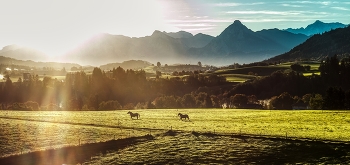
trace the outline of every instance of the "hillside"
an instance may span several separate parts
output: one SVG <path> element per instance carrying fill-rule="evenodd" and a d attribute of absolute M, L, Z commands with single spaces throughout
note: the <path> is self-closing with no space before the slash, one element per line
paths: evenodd
<path fill-rule="evenodd" d="M 350 56 L 350 26 L 349 26 L 345 28 L 340 28 L 321 34 L 317 34 L 313 36 L 303 43 L 297 46 L 290 51 L 272 58 L 268 59 L 267 62 L 282 61 L 292 61 L 304 59 L 313 60 L 320 60 L 328 56 L 338 55 L 343 56 Z"/>
<path fill-rule="evenodd" d="M 183 31 L 178 31 L 180 32 L 173 32 L 169 33 L 163 32 L 166 34 L 171 37 L 175 38 L 179 40 L 185 45 L 190 48 L 201 48 L 205 46 L 215 37 L 208 35 L 200 33 L 197 34 L 193 36 L 191 33 Z"/>
<path fill-rule="evenodd" d="M 277 29 L 263 29 L 265 30 L 257 31 L 256 33 L 277 43 L 278 43 L 289 50 L 303 42 L 307 40 L 309 37 L 303 34 L 296 34 L 285 31 L 284 31 Z"/>
<path fill-rule="evenodd" d="M 36 62 L 29 60 L 23 61 L 25 60 L 19 60 L 12 58 L 1 56 L 0 57 L 0 64 L 7 66 L 11 66 L 16 65 L 21 66 L 34 67 L 38 68 L 49 67 L 56 69 L 60 69 L 65 68 L 68 70 L 72 67 L 80 67 L 80 65 L 73 63 L 67 63 L 49 62 Z"/>
<path fill-rule="evenodd" d="M 30 48 L 17 45 L 9 45 L 4 47 L 2 48 L 4 49 L 0 50 L 0 56 L 14 58 L 14 59 L 25 60 L 32 60 L 41 61 L 45 61 L 49 60 L 47 55 L 41 51 Z"/>
<path fill-rule="evenodd" d="M 96 36 L 92 38 L 84 44 L 77 48 L 73 51 L 65 55 L 68 59 L 69 58 L 74 61 L 79 61 L 85 64 L 96 65 L 100 65 L 109 63 L 113 62 L 117 62 L 131 60 L 142 60 L 155 62 L 160 61 L 166 61 L 170 62 L 181 58 L 185 53 L 187 47 L 183 45 L 180 41 L 165 34 L 159 31 L 155 31 L 151 36 L 142 37 L 138 38 L 132 38 L 124 36 L 107 34 L 101 34 Z"/>
<path fill-rule="evenodd" d="M 129 69 L 137 70 L 138 69 L 142 69 L 148 66 L 151 66 L 152 64 L 146 61 L 138 60 L 131 60 L 129 61 L 125 61 L 121 63 L 110 63 L 105 65 L 101 65 L 100 68 L 104 70 L 110 70 L 114 68 L 120 67 L 126 70 Z"/>

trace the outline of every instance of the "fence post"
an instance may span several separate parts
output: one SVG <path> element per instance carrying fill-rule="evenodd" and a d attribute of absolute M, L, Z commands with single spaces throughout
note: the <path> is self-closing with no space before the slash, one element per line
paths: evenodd
<path fill-rule="evenodd" d="M 287 131 L 285 137 L 287 140 Z"/>

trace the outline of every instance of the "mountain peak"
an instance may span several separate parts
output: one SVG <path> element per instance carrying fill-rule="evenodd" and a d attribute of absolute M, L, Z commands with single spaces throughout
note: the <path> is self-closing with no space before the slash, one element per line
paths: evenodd
<path fill-rule="evenodd" d="M 164 33 L 171 37 L 176 38 L 189 38 L 193 37 L 193 34 L 190 33 L 185 31 L 181 31 L 177 32 L 168 32 L 170 33 L 164 32 Z"/>
<path fill-rule="evenodd" d="M 238 36 L 236 35 L 246 33 L 250 33 L 254 32 L 249 29 L 238 20 L 235 20 L 232 24 L 225 29 L 220 35 L 221 36 Z M 239 36 L 243 37 L 242 35 Z"/>
<path fill-rule="evenodd" d="M 317 20 L 312 24 L 323 24 L 325 23 L 319 20 Z"/>
<path fill-rule="evenodd" d="M 233 24 L 243 25 L 239 20 L 235 20 Z"/>
<path fill-rule="evenodd" d="M 152 34 L 152 36 L 158 35 L 162 34 L 162 32 L 158 30 L 155 30 Z"/>

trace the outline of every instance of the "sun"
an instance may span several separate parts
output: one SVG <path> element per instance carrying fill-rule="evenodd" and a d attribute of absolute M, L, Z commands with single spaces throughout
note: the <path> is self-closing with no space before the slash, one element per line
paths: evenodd
<path fill-rule="evenodd" d="M 0 33 L 2 40 L 7 42 L 0 45 L 8 45 L 15 44 L 39 50 L 45 54 L 50 59 L 58 59 L 59 61 L 60 56 L 68 52 L 82 44 L 94 36 L 103 33 L 108 33 L 114 35 L 122 35 L 132 37 L 141 37 L 151 35 L 155 30 L 168 31 L 173 31 L 164 19 L 167 12 L 167 2 L 159 0 L 129 0 L 125 1 L 117 0 L 109 0 L 101 1 L 97 0 L 81 1 L 58 1 L 50 2 L 43 0 L 35 0 L 28 2 L 24 2 L 20 7 L 17 3 L 9 1 L 6 5 L 5 11 L 0 11 L 0 13 L 9 13 L 2 21 L 4 26 L 1 27 L 4 34 Z M 16 11 L 9 10 L 16 9 Z"/>

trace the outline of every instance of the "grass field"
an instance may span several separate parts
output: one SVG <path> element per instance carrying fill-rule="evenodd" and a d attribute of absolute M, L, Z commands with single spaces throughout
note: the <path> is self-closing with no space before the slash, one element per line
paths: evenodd
<path fill-rule="evenodd" d="M 275 71 L 280 70 L 290 69 L 290 65 L 284 64 L 286 65 L 266 66 L 257 66 L 249 67 L 234 69 L 224 69 L 215 71 L 214 73 L 219 75 L 226 74 L 239 74 L 248 75 L 249 72 L 257 73 L 258 76 L 265 76 L 269 75 Z"/>
<path fill-rule="evenodd" d="M 325 140 L 346 142 L 350 141 L 350 112 L 344 111 L 316 111 L 312 110 L 296 111 L 287 111 L 277 110 L 273 111 L 265 110 L 246 110 L 224 109 L 165 109 L 161 110 L 132 110 L 141 114 L 140 119 L 131 119 L 126 110 L 110 111 L 84 111 L 80 112 L 58 111 L 54 112 L 48 111 L 0 111 L 0 149 L 1 153 L 0 157 L 51 148 L 59 148 L 64 146 L 75 145 L 86 143 L 92 143 L 110 140 L 116 138 L 123 138 L 133 136 L 139 136 L 147 134 L 160 134 L 172 129 L 173 130 L 182 131 L 190 133 L 192 131 L 206 133 L 215 133 L 225 135 L 245 135 L 286 138 L 291 139 L 305 139 L 321 141 Z M 177 115 L 179 112 L 189 114 L 190 121 L 181 121 Z M 187 138 L 186 134 L 177 138 Z M 216 143 L 224 143 L 225 140 Z"/>

